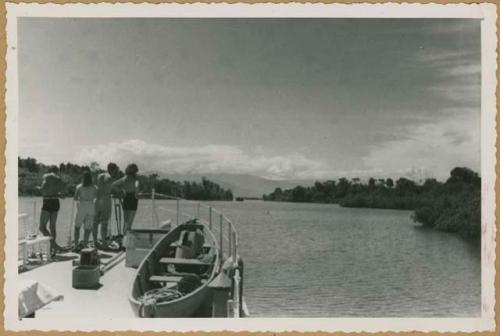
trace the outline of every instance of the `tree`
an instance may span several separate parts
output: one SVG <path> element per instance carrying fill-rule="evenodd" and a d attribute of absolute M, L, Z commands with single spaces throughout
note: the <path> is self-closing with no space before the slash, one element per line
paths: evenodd
<path fill-rule="evenodd" d="M 387 178 L 386 180 L 386 184 L 388 188 L 392 188 L 394 186 L 394 182 L 392 178 Z"/>
<path fill-rule="evenodd" d="M 350 187 L 350 183 L 349 182 L 346 178 L 340 178 L 336 186 L 336 195 L 334 195 L 338 198 L 344 197 L 348 192 Z"/>
<path fill-rule="evenodd" d="M 321 182 L 317 181 L 314 184 L 314 188 L 318 191 L 322 191 L 323 189 L 323 184 Z"/>
<path fill-rule="evenodd" d="M 432 178 L 427 178 L 424 183 L 422 187 L 424 191 L 432 191 L 436 189 L 441 186 L 441 182 L 440 184 L 436 179 Z"/>
<path fill-rule="evenodd" d="M 293 201 L 298 202 L 306 202 L 307 200 L 306 190 L 304 187 L 300 186 L 296 186 L 293 190 L 292 193 Z"/>
<path fill-rule="evenodd" d="M 450 173 L 450 177 L 447 181 L 446 183 L 453 183 L 462 182 L 468 184 L 474 184 L 479 185 L 480 183 L 480 178 L 479 178 L 477 173 L 476 173 L 470 169 L 465 167 L 455 167 Z"/>
<path fill-rule="evenodd" d="M 406 194 L 411 193 L 414 191 L 415 191 L 415 186 L 416 186 L 415 182 L 405 178 L 401 177 L 396 182 L 396 188 L 398 192 L 402 195 Z"/>
<path fill-rule="evenodd" d="M 368 182 L 368 185 L 370 189 L 374 189 L 375 187 L 375 179 L 372 177 L 371 177 Z"/>

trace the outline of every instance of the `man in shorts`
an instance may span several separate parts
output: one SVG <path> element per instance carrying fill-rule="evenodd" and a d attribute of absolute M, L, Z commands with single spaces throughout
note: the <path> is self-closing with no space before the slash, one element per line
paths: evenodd
<path fill-rule="evenodd" d="M 93 238 L 95 242 L 97 242 L 98 228 L 101 225 L 100 231 L 101 235 L 101 239 L 105 247 L 108 231 L 108 225 L 112 210 L 112 204 L 111 185 L 118 176 L 119 172 L 117 164 L 110 162 L 107 167 L 107 172 L 102 173 L 97 176 L 96 187 L 97 185 L 97 196 L 95 204 L 95 212 L 93 230 Z"/>
<path fill-rule="evenodd" d="M 40 217 L 40 222 L 39 231 L 45 236 L 52 236 L 51 245 L 51 251 L 54 255 L 56 251 L 61 250 L 60 246 L 56 242 L 56 225 L 58 213 L 60 206 L 59 199 L 60 195 L 64 189 L 65 185 L 58 175 L 58 170 L 57 166 L 52 166 L 48 168 L 48 173 L 43 175 L 43 180 L 42 185 L 38 188 L 42 191 L 43 202 Z M 50 222 L 50 232 L 47 228 L 47 223 Z"/>

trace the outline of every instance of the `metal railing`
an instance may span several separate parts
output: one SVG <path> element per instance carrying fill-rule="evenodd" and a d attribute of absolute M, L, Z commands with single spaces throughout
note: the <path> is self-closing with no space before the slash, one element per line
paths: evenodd
<path fill-rule="evenodd" d="M 212 206 L 198 201 L 187 200 L 177 197 L 158 193 L 153 189 L 151 193 L 139 193 L 138 196 L 142 201 L 139 205 L 138 213 L 146 211 L 148 207 L 145 198 L 150 199 L 152 209 L 151 214 L 141 214 L 144 221 L 150 222 L 152 227 L 160 227 L 167 222 L 160 222 L 163 219 L 169 218 L 172 224 L 178 225 L 189 220 L 197 219 L 202 224 L 207 226 L 214 234 L 218 238 L 215 243 L 218 245 L 222 261 L 230 257 L 233 263 L 237 262 L 238 252 L 238 234 L 234 224 L 223 212 Z M 24 213 L 28 213 L 32 211 L 28 216 L 24 215 L 19 218 L 19 225 L 23 227 L 20 239 L 28 233 L 33 234 L 38 232 L 38 214 L 40 210 L 41 200 L 34 199 L 32 205 L 25 206 Z M 75 205 L 73 200 L 70 209 L 65 209 L 70 211 L 61 211 L 58 220 L 58 226 L 63 223 L 70 226 L 67 232 L 68 247 L 71 242 L 74 223 L 76 213 L 74 212 Z M 159 211 L 164 212 L 165 216 L 160 216 Z M 112 223 L 110 222 L 107 228 L 111 229 Z M 116 221 L 121 222 L 120 218 Z M 118 229 L 118 235 L 121 229 Z"/>

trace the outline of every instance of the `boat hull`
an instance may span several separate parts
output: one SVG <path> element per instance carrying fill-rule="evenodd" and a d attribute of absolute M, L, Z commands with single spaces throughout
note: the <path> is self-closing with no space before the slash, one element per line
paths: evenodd
<path fill-rule="evenodd" d="M 200 310 L 207 311 L 206 307 L 212 296 L 212 292 L 208 285 L 215 276 L 216 264 L 218 263 L 219 257 L 217 250 L 211 266 L 208 278 L 203 281 L 199 287 L 178 299 L 149 305 L 144 305 L 137 299 L 148 290 L 155 287 L 148 279 L 153 275 L 158 274 L 159 266 L 159 259 L 166 256 L 165 251 L 169 249 L 171 244 L 177 241 L 181 231 L 195 228 L 203 227 L 205 239 L 208 243 L 215 243 L 215 237 L 207 228 L 200 225 L 186 224 L 182 224 L 171 231 L 159 240 L 139 266 L 131 287 L 129 299 L 134 314 L 139 317 L 172 318 L 200 316 L 205 316 L 203 313 L 200 315 Z"/>

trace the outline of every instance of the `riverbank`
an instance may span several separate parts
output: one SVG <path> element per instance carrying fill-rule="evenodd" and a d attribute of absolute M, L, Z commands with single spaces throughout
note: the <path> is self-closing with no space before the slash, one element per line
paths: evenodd
<path fill-rule="evenodd" d="M 187 181 L 179 182 L 160 177 L 156 174 L 143 175 L 138 174 L 140 192 L 150 193 L 153 187 L 159 193 L 170 195 L 190 200 L 201 200 L 205 201 L 212 200 L 228 201 L 233 200 L 233 194 L 231 190 L 222 188 L 221 186 L 203 177 L 201 182 Z M 33 158 L 22 158 L 18 157 L 18 196 L 40 196 L 40 191 L 38 188 L 42 182 L 43 174 L 47 172 L 49 166 L 39 162 Z M 75 191 L 76 185 L 80 183 L 83 172 L 90 170 L 95 181 L 96 176 L 105 171 L 96 163 L 91 163 L 90 166 L 82 166 L 67 162 L 59 164 L 60 175 L 63 181 L 66 185 L 66 189 L 63 196 L 67 196 L 72 197 Z"/>
<path fill-rule="evenodd" d="M 478 174 L 467 168 L 457 167 L 450 172 L 450 176 L 444 183 L 433 179 L 427 179 L 424 183 L 420 184 L 405 178 L 400 178 L 395 182 L 391 179 L 378 179 L 370 178 L 366 184 L 357 179 L 348 180 L 344 177 L 336 181 L 317 182 L 311 187 L 298 186 L 292 189 L 282 190 L 278 188 L 272 193 L 268 195 L 263 195 L 263 199 L 267 201 L 299 202 L 308 203 L 332 203 L 351 208 L 370 208 L 404 210 L 413 210 L 413 220 L 423 226 L 447 232 L 456 233 L 468 239 L 479 239 L 481 231 L 481 180 Z"/>

